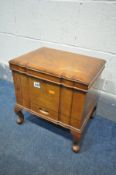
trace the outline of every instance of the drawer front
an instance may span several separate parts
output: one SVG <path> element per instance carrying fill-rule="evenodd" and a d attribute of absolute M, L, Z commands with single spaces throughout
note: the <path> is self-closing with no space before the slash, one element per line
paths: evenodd
<path fill-rule="evenodd" d="M 49 83 L 45 81 L 34 78 L 29 78 L 29 83 L 30 93 L 30 97 L 31 105 L 32 107 L 34 103 L 35 104 L 46 109 L 49 109 L 57 113 L 58 112 L 59 102 L 59 94 L 60 88 L 58 86 L 51 83 Z"/>
<path fill-rule="evenodd" d="M 44 106 L 32 103 L 31 106 L 32 110 L 36 112 L 41 115 L 44 115 L 45 117 L 52 118 L 57 120 L 58 118 L 58 113 L 52 110 L 47 108 Z"/>

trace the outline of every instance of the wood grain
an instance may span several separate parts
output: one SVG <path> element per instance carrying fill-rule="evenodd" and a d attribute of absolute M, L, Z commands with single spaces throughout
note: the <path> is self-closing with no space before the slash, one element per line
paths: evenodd
<path fill-rule="evenodd" d="M 15 112 L 19 117 L 17 121 L 20 125 L 24 121 L 22 111 L 23 109 L 29 111 L 29 112 L 46 120 L 66 128 L 70 129 L 72 134 L 74 143 L 72 147 L 73 151 L 77 152 L 81 149 L 77 143 L 80 139 L 86 125 L 88 121 L 96 107 L 97 103 L 97 94 L 96 89 L 99 84 L 99 77 L 105 65 L 105 61 L 100 59 L 90 57 L 67 52 L 56 50 L 55 49 L 41 48 L 29 53 L 14 59 L 9 62 L 13 75 L 15 90 L 16 97 L 16 101 Z"/>
<path fill-rule="evenodd" d="M 28 69 L 36 70 L 47 74 L 66 79 L 69 79 L 75 81 L 81 82 L 88 85 L 89 84 L 93 81 L 95 77 L 98 73 L 103 67 L 105 63 L 105 61 L 101 59 L 89 57 L 90 56 L 86 56 L 73 53 L 62 51 L 57 50 L 48 48 L 41 48 L 34 51 L 14 59 L 11 62 L 10 60 L 10 64 L 20 65 L 18 66 L 23 67 L 24 67 Z"/>

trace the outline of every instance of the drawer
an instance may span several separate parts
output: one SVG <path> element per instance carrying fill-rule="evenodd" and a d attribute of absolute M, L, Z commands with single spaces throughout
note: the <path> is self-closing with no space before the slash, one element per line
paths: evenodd
<path fill-rule="evenodd" d="M 52 110 L 47 108 L 44 106 L 44 107 L 40 105 L 31 103 L 31 109 L 41 115 L 41 114 L 45 116 L 46 117 L 52 118 L 57 120 L 58 118 L 58 113 Z"/>
<path fill-rule="evenodd" d="M 60 92 L 59 94 L 60 89 L 59 86 L 53 84 L 39 79 L 33 78 L 30 77 L 29 80 L 30 102 L 31 104 L 35 104 L 39 106 L 42 106 L 44 108 L 49 109 L 53 111 L 58 112 L 59 102 L 59 96 Z"/>

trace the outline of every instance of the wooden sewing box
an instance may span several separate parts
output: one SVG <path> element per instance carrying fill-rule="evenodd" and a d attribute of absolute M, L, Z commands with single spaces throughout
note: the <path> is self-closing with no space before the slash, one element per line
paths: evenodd
<path fill-rule="evenodd" d="M 9 61 L 10 68 L 12 72 L 14 83 L 16 97 L 16 101 L 15 112 L 18 116 L 17 123 L 20 124 L 24 122 L 24 116 L 21 110 L 25 110 L 38 117 L 40 117 L 55 124 L 59 125 L 70 130 L 72 134 L 73 138 L 72 151 L 77 152 L 80 150 L 79 141 L 89 118 L 91 118 L 96 109 L 97 101 L 97 89 L 99 85 L 100 77 L 105 65 L 105 61 L 101 59 L 91 57 L 68 52 L 49 48 L 45 48 L 43 47 Z"/>

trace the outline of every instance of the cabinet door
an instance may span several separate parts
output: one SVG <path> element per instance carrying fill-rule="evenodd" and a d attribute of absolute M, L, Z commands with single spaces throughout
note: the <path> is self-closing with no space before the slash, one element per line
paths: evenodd
<path fill-rule="evenodd" d="M 29 82 L 30 96 L 31 109 L 46 116 L 53 118 L 58 119 L 58 115 L 59 101 L 59 90 L 60 90 L 59 86 L 53 84 L 39 79 L 33 78 L 29 78 Z"/>

